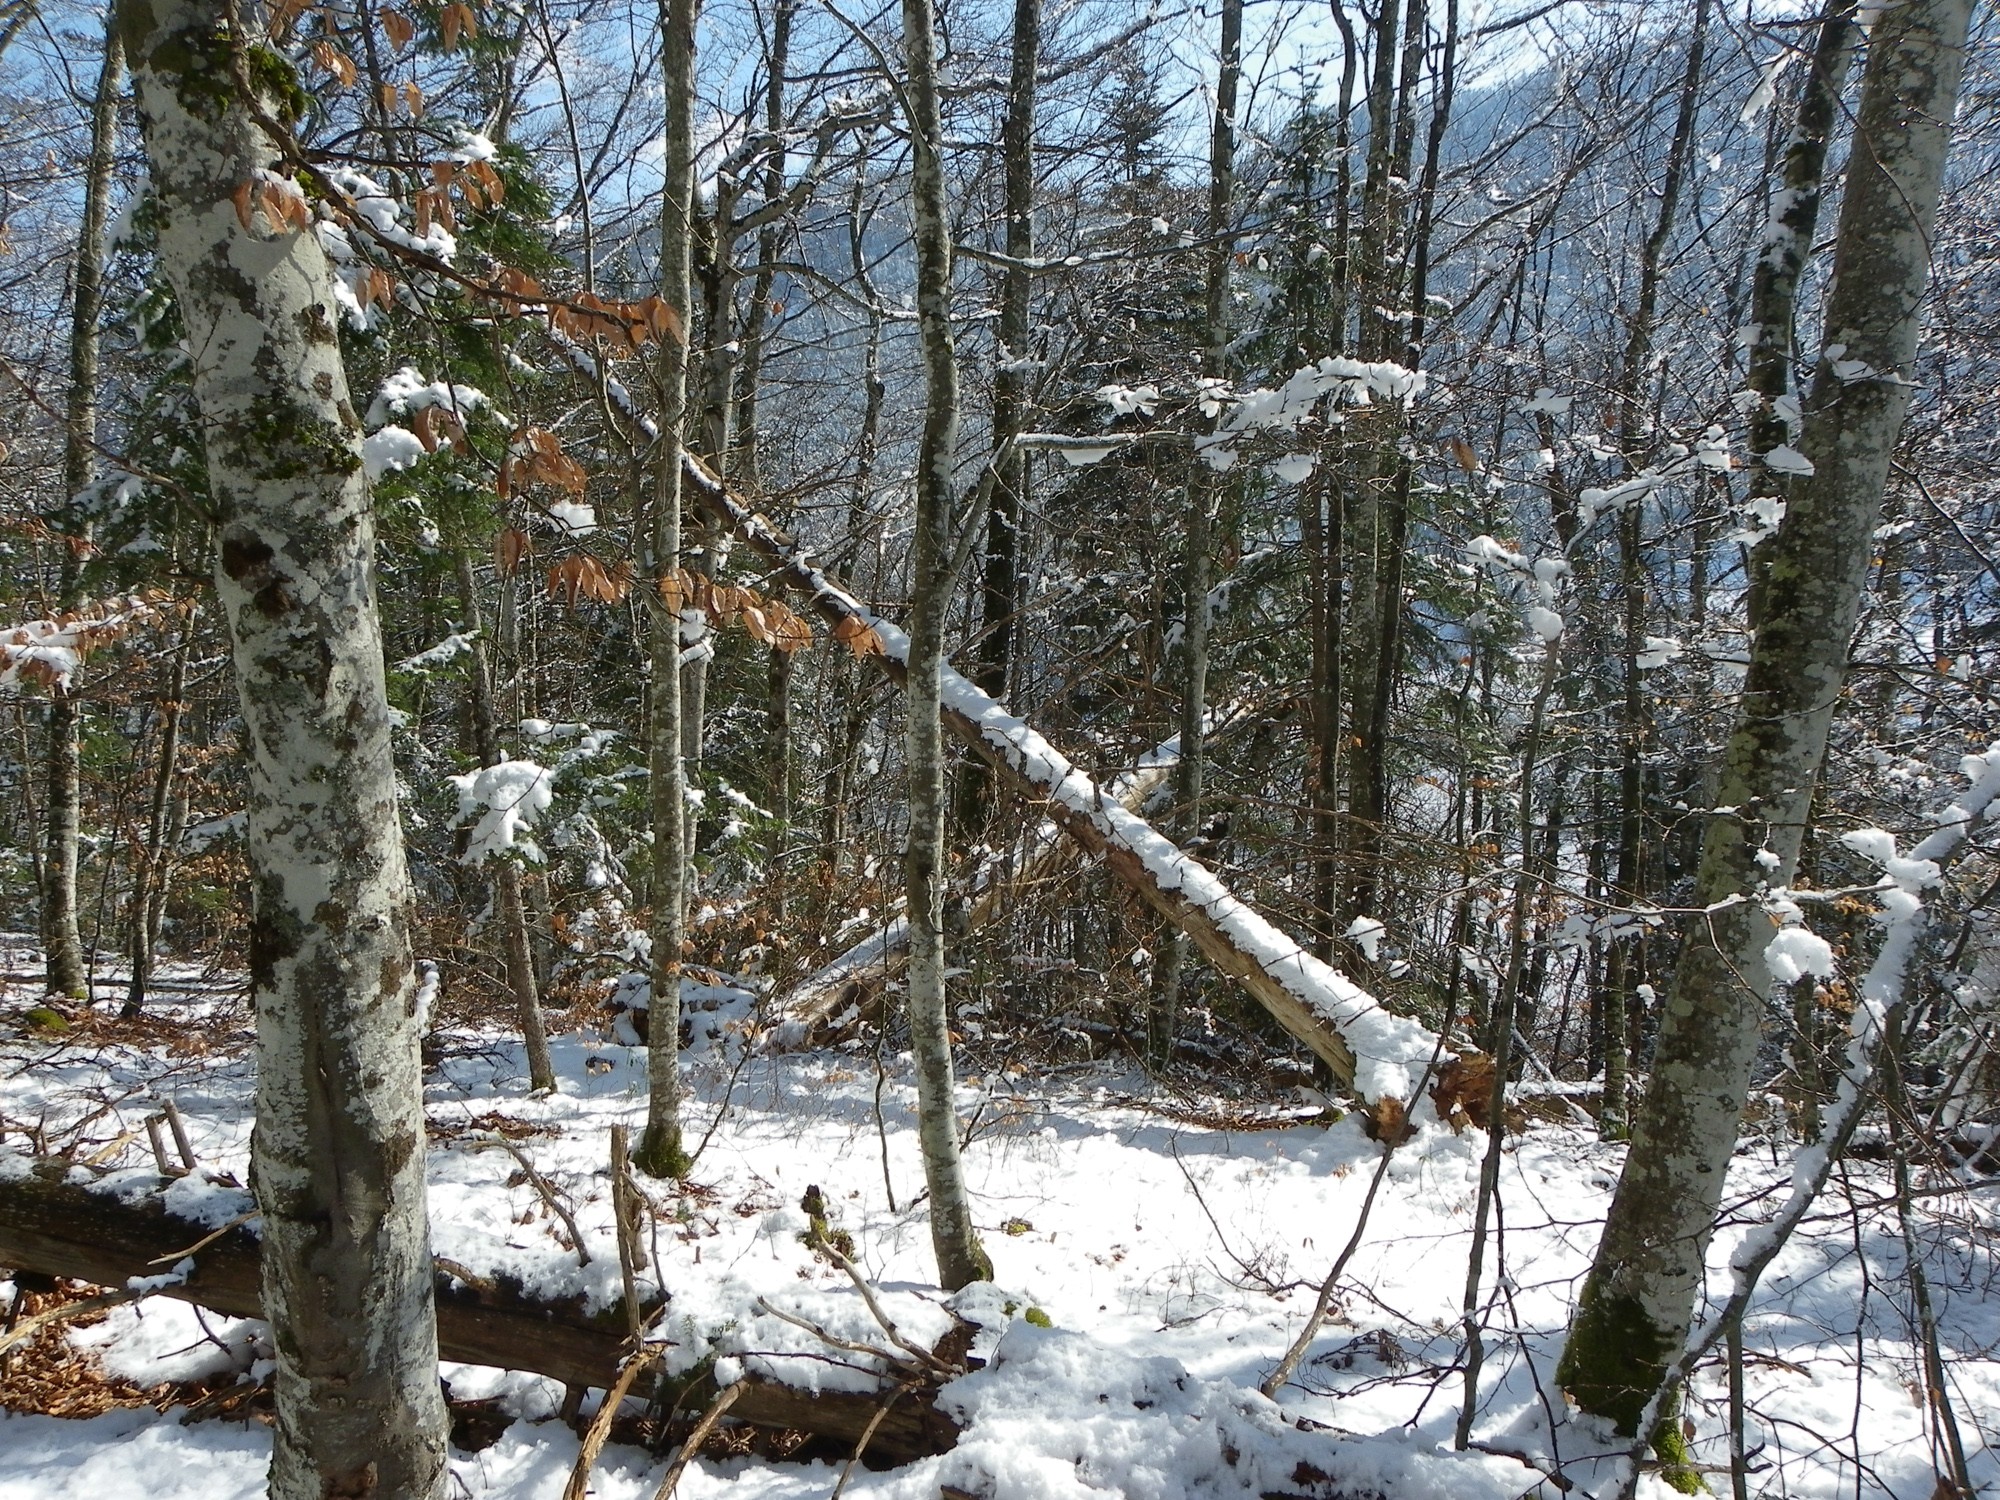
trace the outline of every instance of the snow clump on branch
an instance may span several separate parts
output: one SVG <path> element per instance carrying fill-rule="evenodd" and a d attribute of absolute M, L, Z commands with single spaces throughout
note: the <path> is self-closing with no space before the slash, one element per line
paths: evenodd
<path fill-rule="evenodd" d="M 542 863 L 544 853 L 528 834 L 529 827 L 551 805 L 553 773 L 532 761 L 512 759 L 451 779 L 459 794 L 458 823 L 477 818 L 461 860 L 473 866 L 515 851 L 531 863 Z"/>

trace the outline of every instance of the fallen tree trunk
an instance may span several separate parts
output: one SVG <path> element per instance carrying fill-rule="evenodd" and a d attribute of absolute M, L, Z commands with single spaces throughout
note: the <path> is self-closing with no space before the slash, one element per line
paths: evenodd
<path fill-rule="evenodd" d="M 1022 796 L 1037 802 L 1065 834 L 1192 940 L 1216 970 L 1235 980 L 1287 1030 L 1323 1060 L 1337 1079 L 1371 1105 L 1409 1101 L 1442 1042 L 1419 1023 L 1387 1013 L 1369 994 L 1233 896 L 1220 879 L 1077 769 L 1040 735 L 946 665 L 942 674 L 942 710 L 945 724 Z M 690 455 L 684 460 L 687 494 L 771 565 L 772 576 L 805 594 L 840 638 L 863 647 L 879 642 L 875 661 L 901 683 L 907 643 L 900 629 L 874 614 L 820 570 L 788 536 L 735 498 L 704 465 Z"/>
<path fill-rule="evenodd" d="M 907 925 L 898 910 L 895 916 L 798 983 L 778 1002 L 773 1040 L 781 1047 L 801 1045 L 851 1005 L 865 1007 L 877 1000 L 907 967 Z M 965 907 L 961 938 L 982 931 L 1004 912 L 1014 908 L 1024 890 L 1052 878 L 1074 855 L 1053 819 L 1042 819 L 1021 851 L 995 850 L 983 857 L 969 876 L 954 884 L 954 896 Z M 1106 788 L 1125 809 L 1136 814 L 1169 780 L 1178 761 L 1179 736 L 1156 747 Z"/>
<path fill-rule="evenodd" d="M 194 1262 L 184 1280 L 157 1288 L 157 1293 L 238 1317 L 262 1317 L 258 1238 L 244 1225 L 231 1226 L 194 1250 L 209 1231 L 168 1211 L 162 1196 L 172 1179 L 123 1179 L 117 1192 L 93 1190 L 89 1171 L 61 1158 L 43 1158 L 22 1175 L 0 1176 L 0 1266 L 113 1287 L 171 1272 L 186 1258 Z M 534 1297 L 510 1276 L 491 1277 L 440 1259 L 435 1284 L 440 1354 L 445 1360 L 530 1371 L 579 1387 L 610 1388 L 629 1349 L 623 1308 L 590 1311 L 580 1298 L 551 1300 Z M 817 1393 L 751 1376 L 730 1409 L 730 1417 L 763 1428 L 807 1431 L 851 1450 L 867 1434 L 867 1455 L 876 1462 L 899 1463 L 949 1450 L 957 1442 L 958 1426 L 933 1404 L 934 1389 Z M 705 1372 L 678 1399 L 699 1410 L 717 1393 Z"/>

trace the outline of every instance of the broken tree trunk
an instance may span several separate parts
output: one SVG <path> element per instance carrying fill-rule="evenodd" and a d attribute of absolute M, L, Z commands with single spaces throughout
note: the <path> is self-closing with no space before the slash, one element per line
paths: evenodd
<path fill-rule="evenodd" d="M 1221 880 L 1096 784 L 1025 724 L 946 665 L 940 691 L 944 723 L 1022 795 L 1038 802 L 1061 830 L 1193 941 L 1213 966 L 1239 984 L 1367 1103 L 1411 1100 L 1424 1069 L 1443 1044 L 1418 1022 L 1389 1014 L 1367 993 L 1232 895 Z M 883 648 L 875 660 L 896 682 L 902 680 L 905 638 L 895 626 L 876 616 L 823 572 L 788 536 L 738 500 L 691 454 L 684 459 L 685 492 L 772 565 L 774 576 L 807 595 L 822 618 L 855 640 L 879 639 Z"/>
<path fill-rule="evenodd" d="M 35 1160 L 26 1174 L 0 1179 L 0 1266 L 113 1287 L 172 1270 L 186 1258 L 194 1263 L 184 1282 L 160 1288 L 158 1293 L 233 1316 L 261 1317 L 258 1238 L 244 1225 L 232 1226 L 200 1246 L 208 1230 L 167 1210 L 161 1195 L 173 1179 L 160 1178 L 151 1190 L 133 1191 L 127 1176 L 116 1194 L 70 1178 L 89 1174 L 64 1158 Z M 591 1312 L 579 1298 L 540 1300 L 511 1278 L 487 1276 L 440 1258 L 435 1277 L 439 1352 L 444 1360 L 530 1371 L 579 1387 L 610 1388 L 627 1353 L 627 1319 L 619 1306 Z M 948 1451 L 958 1439 L 958 1424 L 934 1405 L 934 1387 L 906 1391 L 887 1383 L 880 1392 L 829 1391 L 818 1394 L 752 1375 L 730 1410 L 731 1418 L 769 1429 L 807 1431 L 851 1451 L 866 1433 L 869 1459 L 897 1464 Z M 682 1406 L 703 1407 L 717 1392 L 706 1370 L 677 1398 Z"/>

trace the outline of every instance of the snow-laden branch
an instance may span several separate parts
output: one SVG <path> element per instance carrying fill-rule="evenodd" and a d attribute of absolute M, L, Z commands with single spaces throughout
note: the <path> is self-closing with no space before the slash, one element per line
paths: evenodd
<path fill-rule="evenodd" d="M 155 621 L 162 610 L 158 601 L 136 594 L 115 597 L 51 619 L 28 621 L 13 627 L 0 627 L 0 693 L 19 690 L 23 685 L 35 685 L 56 693 L 68 693 L 82 664 L 94 650 L 125 635 L 134 626 Z"/>

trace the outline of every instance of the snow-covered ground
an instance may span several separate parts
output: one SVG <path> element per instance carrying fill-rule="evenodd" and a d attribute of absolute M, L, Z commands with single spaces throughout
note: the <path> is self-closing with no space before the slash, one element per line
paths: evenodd
<path fill-rule="evenodd" d="M 956 1451 L 897 1470 L 848 1476 L 856 1500 L 934 1500 L 943 1487 L 995 1500 L 1381 1493 L 1395 1500 L 1482 1500 L 1559 1492 L 1542 1470 L 1587 1495 L 1611 1483 L 1618 1442 L 1566 1418 L 1551 1379 L 1568 1310 L 1621 1159 L 1579 1126 L 1538 1124 L 1512 1141 L 1505 1160 L 1498 1279 L 1486 1278 L 1487 1357 L 1472 1454 L 1450 1452 L 1460 1397 L 1461 1305 L 1481 1139 L 1429 1125 L 1396 1155 L 1330 1322 L 1278 1408 L 1255 1393 L 1312 1306 L 1318 1282 L 1352 1230 L 1379 1153 L 1354 1122 L 1228 1131 L 1179 1122 L 1196 1111 L 1151 1089 L 1142 1076 L 1102 1066 L 1046 1078 L 995 1073 L 967 1079 L 960 1112 L 973 1126 L 967 1162 L 980 1227 L 1006 1293 L 971 1305 L 1042 1308 L 1053 1327 L 1008 1322 L 991 1363 L 944 1393 L 966 1426 Z M 855 1380 L 810 1335 L 759 1310 L 760 1300 L 865 1340 L 881 1335 L 844 1276 L 804 1247 L 801 1195 L 817 1184 L 895 1322 L 926 1341 L 947 1323 L 931 1271 L 908 1061 L 890 1058 L 880 1088 L 870 1050 L 734 1059 L 725 1046 L 693 1058 L 695 1191 L 660 1191 L 657 1239 L 676 1363 L 710 1353 L 800 1382 Z M 1879 1169 L 1855 1163 L 1767 1278 L 1746 1333 L 1752 1495 L 1930 1497 L 1938 1486 L 1897 1227 Z M 432 1220 L 439 1255 L 608 1302 L 619 1294 L 608 1176 L 608 1126 L 644 1120 L 644 1053 L 591 1031 L 553 1037 L 561 1093 L 527 1099 L 518 1049 L 501 1037 L 454 1032 L 430 1081 Z M 205 1049 L 86 1045 L 23 1031 L 24 990 L 0 1000 L 0 1189 L 30 1126 L 58 1145 L 135 1135 L 114 1161 L 151 1171 L 143 1121 L 163 1095 L 176 1100 L 203 1168 L 245 1176 L 251 1074 L 242 1001 L 197 993 L 168 996 L 170 1010 L 208 1015 Z M 0 1500 L 87 1494 L 93 1500 L 227 1499 L 261 1493 L 267 1430 L 137 1409 L 77 1421 L 0 1413 Z M 1974 1480 L 2000 1488 L 2000 1303 L 1988 1304 L 1994 1227 L 1990 1193 L 1926 1199 L 1922 1237 Z M 494 1500 L 556 1495 L 576 1458 L 577 1438 L 553 1417 L 562 1391 L 541 1377 L 448 1366 L 455 1396 L 500 1396 L 520 1419 L 490 1448 L 453 1457 L 459 1493 Z M 135 1383 L 184 1379 L 258 1359 L 258 1329 L 154 1297 L 69 1334 Z M 677 1493 L 768 1500 L 832 1494 L 839 1466 L 738 1459 L 696 1462 Z M 1713 1264 L 1783 1196 L 1789 1148 L 1761 1141 L 1741 1152 Z M 1689 1407 L 1699 1456 L 1727 1492 L 1720 1364 L 1701 1373 Z M 594 1468 L 594 1494 L 651 1496 L 665 1461 L 613 1444 Z M 585 1239 L 588 1266 L 495 1134 L 498 1127 L 568 1203 Z M 1337 1430 L 1296 1429 L 1287 1413 Z"/>

